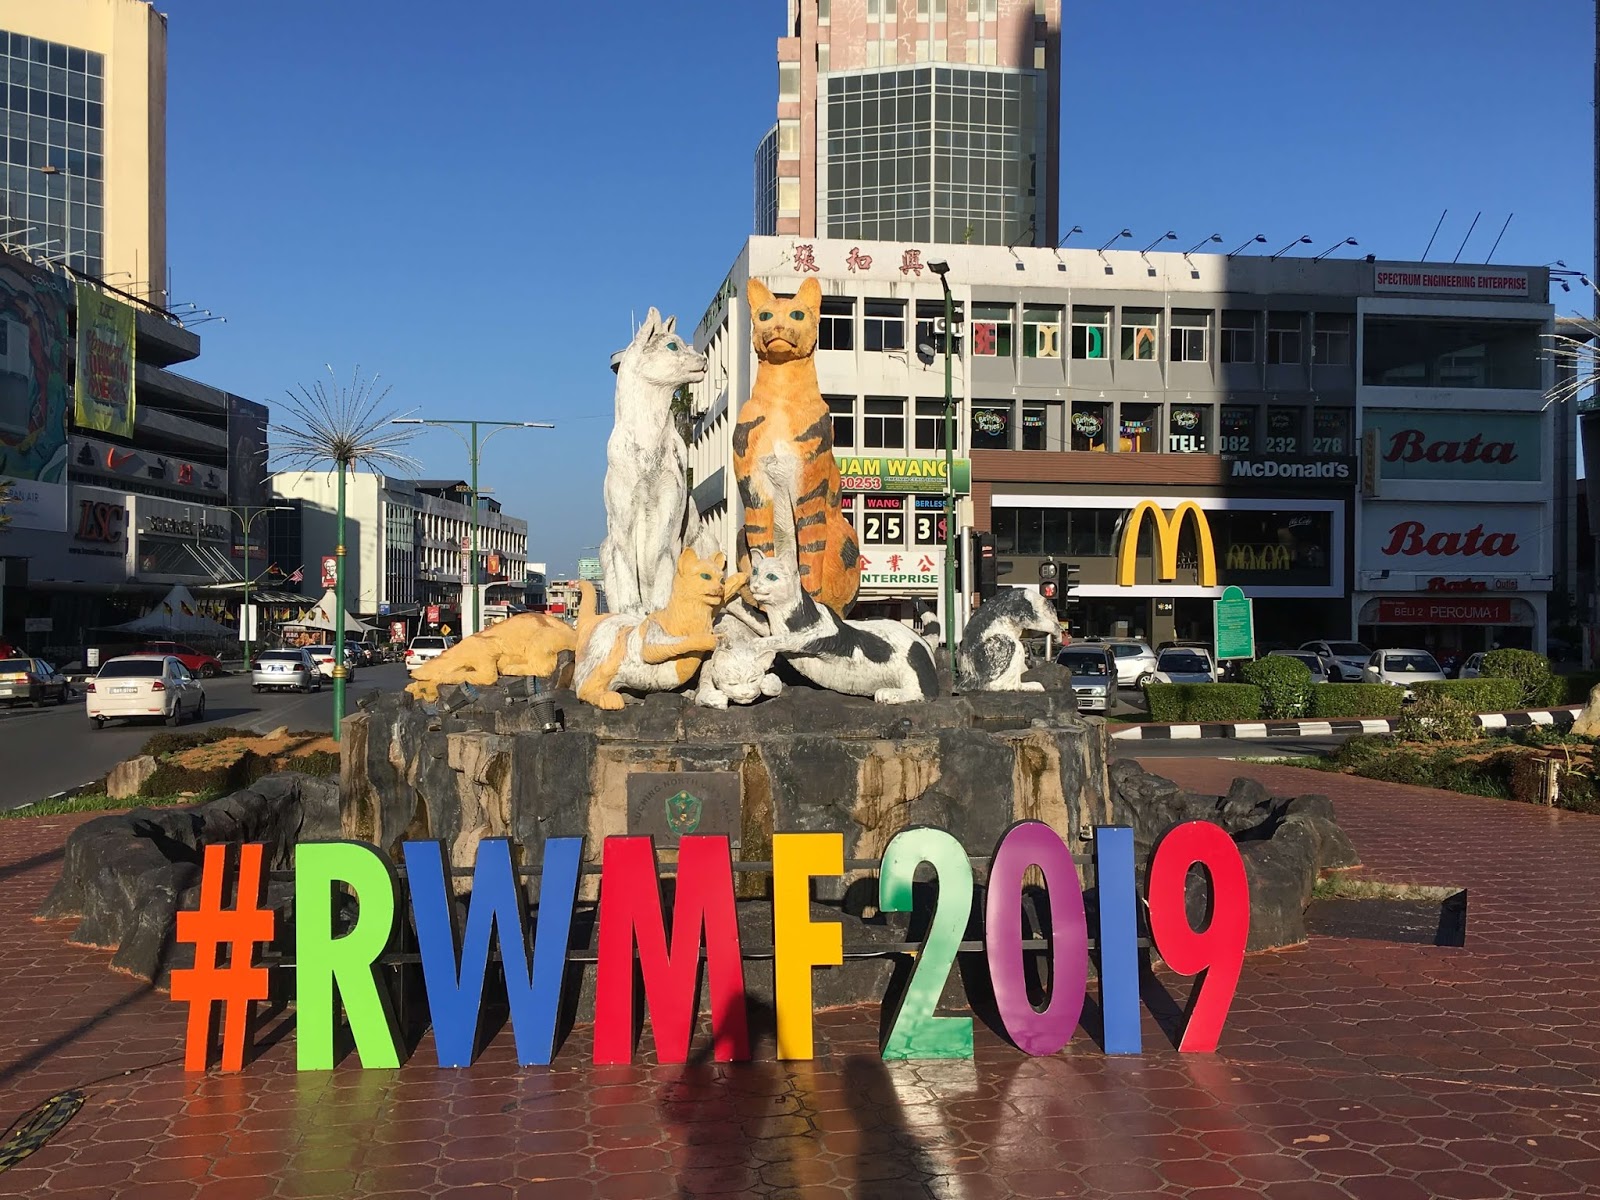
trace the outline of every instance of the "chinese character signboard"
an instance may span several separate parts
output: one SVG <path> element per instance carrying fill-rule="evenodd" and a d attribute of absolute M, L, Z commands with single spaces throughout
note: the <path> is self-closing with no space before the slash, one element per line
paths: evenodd
<path fill-rule="evenodd" d="M 74 421 L 77 427 L 131 439 L 135 416 L 135 389 L 134 366 L 136 330 L 136 314 L 132 308 L 81 282 L 77 288 L 77 342 Z"/>
<path fill-rule="evenodd" d="M 942 584 L 943 551 L 939 549 L 902 551 L 885 548 L 861 556 L 860 586 L 863 592 L 874 590 L 912 591 L 937 595 Z"/>

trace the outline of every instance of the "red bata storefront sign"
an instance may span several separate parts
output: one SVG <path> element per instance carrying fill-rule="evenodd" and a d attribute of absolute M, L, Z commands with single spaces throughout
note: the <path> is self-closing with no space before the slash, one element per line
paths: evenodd
<path fill-rule="evenodd" d="M 1512 601 L 1508 599 L 1459 599 L 1408 598 L 1404 599 L 1383 599 L 1378 602 L 1377 623 L 1416 625 L 1455 624 L 1505 625 L 1513 622 Z"/>
<path fill-rule="evenodd" d="M 387 853 L 354 840 L 300 842 L 294 860 L 294 978 L 298 1069 L 332 1070 L 336 1021 L 341 1006 L 363 1068 L 397 1067 L 402 1053 L 385 980 L 401 928 L 413 926 L 438 1066 L 468 1067 L 477 1051 L 486 984 L 501 979 L 520 1065 L 549 1065 L 559 1048 L 557 1030 L 573 953 L 572 936 L 585 839 L 556 837 L 542 844 L 536 921 L 530 938 L 526 878 L 519 877 L 509 839 L 484 839 L 478 846 L 467 905 L 457 908 L 445 843 L 417 839 L 399 844 L 405 887 Z M 738 920 L 730 839 L 722 834 L 679 838 L 676 863 L 659 863 L 652 836 L 611 836 L 603 844 L 598 898 L 593 1050 L 595 1063 L 627 1063 L 633 1058 L 640 1016 L 648 1018 L 661 1064 L 684 1064 L 698 1017 L 702 974 L 708 989 L 715 1059 L 734 1062 L 751 1058 L 744 961 L 753 957 L 772 960 L 778 1058 L 813 1058 L 813 969 L 838 967 L 863 948 L 845 946 L 841 922 L 813 919 L 813 880 L 842 878 L 847 867 L 841 833 L 776 833 L 770 862 L 736 866 L 771 876 L 771 944 L 750 946 Z M 1091 928 L 1075 858 L 1062 838 L 1043 821 L 1012 824 L 992 852 L 981 902 L 967 850 L 946 830 L 916 825 L 894 835 L 876 866 L 880 912 L 912 913 L 914 880 L 924 864 L 937 874 L 938 890 L 910 979 L 883 1021 L 885 1059 L 971 1059 L 974 1051 L 971 1015 L 936 1015 L 939 998 L 977 917 L 996 1010 L 1013 1043 L 1026 1055 L 1053 1055 L 1068 1044 L 1081 1020 L 1089 977 Z M 1251 922 L 1249 886 L 1239 849 L 1221 826 L 1197 820 L 1174 825 L 1153 848 L 1143 906 L 1136 892 L 1133 829 L 1099 826 L 1094 838 L 1098 1004 L 1108 1054 L 1141 1053 L 1138 935 L 1142 906 L 1154 950 L 1175 973 L 1198 976 L 1177 1048 L 1185 1053 L 1214 1051 L 1238 981 Z M 275 911 L 265 905 L 264 844 L 244 844 L 231 870 L 229 845 L 206 846 L 197 908 L 178 913 L 176 939 L 195 946 L 194 966 L 172 971 L 171 997 L 189 1006 L 185 1069 L 207 1069 L 216 1017 L 221 1017 L 224 1070 L 240 1070 L 246 1056 L 256 1003 L 269 998 L 269 971 L 258 950 L 277 936 Z M 1032 1001 L 1022 918 L 1023 880 L 1033 870 L 1042 876 L 1048 907 L 1050 991 L 1042 1009 Z M 1194 866 L 1204 867 L 1210 916 L 1198 930 L 1187 917 L 1188 878 Z M 336 894 L 354 893 L 358 913 L 347 929 L 335 927 Z M 490 969 L 491 941 L 499 946 L 498 970 Z"/>

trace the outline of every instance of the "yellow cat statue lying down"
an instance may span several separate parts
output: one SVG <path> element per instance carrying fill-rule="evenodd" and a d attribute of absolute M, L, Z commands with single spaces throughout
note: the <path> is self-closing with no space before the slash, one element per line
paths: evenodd
<path fill-rule="evenodd" d="M 550 676 L 556 669 L 560 652 L 577 650 L 577 630 L 558 617 L 540 613 L 517 614 L 465 639 L 415 669 L 406 690 L 424 703 L 436 701 L 440 685 L 468 683 L 479 687 L 493 685 L 504 677 Z M 568 686 L 571 679 L 557 680 L 557 686 Z"/>

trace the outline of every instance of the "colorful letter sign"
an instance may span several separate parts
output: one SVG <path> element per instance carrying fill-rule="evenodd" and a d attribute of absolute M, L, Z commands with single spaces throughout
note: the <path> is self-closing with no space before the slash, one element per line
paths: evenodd
<path fill-rule="evenodd" d="M 135 416 L 135 387 L 134 364 L 136 329 L 136 313 L 131 307 L 82 282 L 76 288 L 77 341 L 74 424 L 80 429 L 98 431 L 129 439 L 133 436 Z"/>

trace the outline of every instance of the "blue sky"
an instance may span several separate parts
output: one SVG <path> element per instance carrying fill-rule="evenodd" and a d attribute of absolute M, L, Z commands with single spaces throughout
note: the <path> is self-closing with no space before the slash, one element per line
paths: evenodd
<path fill-rule="evenodd" d="M 651 304 L 693 327 L 751 227 L 751 154 L 775 116 L 775 40 L 782 31 L 785 0 L 416 3 L 412 0 L 344 0 L 331 4 L 164 0 L 169 22 L 169 250 L 175 301 L 193 301 L 229 319 L 199 327 L 205 343 L 193 375 L 272 404 L 325 370 L 379 372 L 395 408 L 419 415 L 557 421 L 557 431 L 504 434 L 487 449 L 481 483 L 530 524 L 530 557 L 565 575 L 603 535 L 602 480 L 614 381 L 607 362 Z M 1350 235 L 1381 258 L 1419 257 L 1443 208 L 1450 211 L 1430 257 L 1450 259 L 1481 210 L 1461 261 L 1481 261 L 1508 214 L 1515 214 L 1493 261 L 1592 267 L 1591 130 L 1593 8 L 1580 0 L 1349 0 L 1337 6 L 1256 1 L 1068 0 L 1064 41 L 1062 223 L 1095 245 L 1127 225 L 1140 246 L 1172 228 L 1186 247 L 1217 231 L 1231 248 L 1259 231 L 1277 248 L 1306 233 L 1319 251 Z M 431 430 L 413 445 L 430 476 L 464 472 L 464 450 L 450 434 Z M 1576 288 L 1557 311 L 1589 310 L 1593 298 Z"/>

